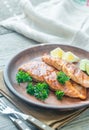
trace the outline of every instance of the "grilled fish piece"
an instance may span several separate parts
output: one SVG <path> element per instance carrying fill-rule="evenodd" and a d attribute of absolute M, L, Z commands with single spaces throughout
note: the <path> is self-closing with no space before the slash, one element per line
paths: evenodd
<path fill-rule="evenodd" d="M 51 55 L 47 55 L 45 54 L 42 58 L 43 61 L 48 64 L 56 68 L 56 69 L 61 70 L 74 81 L 86 88 L 89 88 L 89 76 L 82 71 L 75 65 L 72 63 L 67 62 L 59 58 L 55 58 L 50 56 Z"/>
<path fill-rule="evenodd" d="M 56 91 L 56 90 L 60 90 L 64 91 L 65 95 L 69 96 L 70 97 L 84 99 L 86 99 L 87 96 L 86 89 L 80 86 L 75 83 L 72 83 L 69 81 L 66 82 L 65 85 L 60 84 L 57 80 L 57 73 L 58 71 L 54 68 L 50 66 L 43 62 L 37 61 L 31 61 L 31 62 L 24 64 L 18 68 L 20 69 L 18 70 L 23 70 L 23 71 L 28 73 L 34 80 L 42 82 L 46 82 L 49 86 L 51 90 Z"/>
<path fill-rule="evenodd" d="M 23 71 L 28 73 L 28 75 L 29 73 L 31 77 L 36 81 L 44 82 L 44 76 L 48 75 L 56 69 L 52 67 L 43 62 L 38 61 L 40 62 L 36 61 L 32 61 L 30 62 L 29 62 L 25 64 L 24 64 L 18 68 L 20 69 L 18 70 L 23 70 Z"/>
<path fill-rule="evenodd" d="M 87 95 L 86 89 L 75 83 L 71 81 L 66 81 L 66 83 L 64 85 L 60 84 L 57 80 L 57 75 L 55 71 L 51 73 L 52 74 L 45 77 L 44 78 L 46 82 L 47 84 L 48 82 L 48 84 L 52 90 L 57 91 L 55 90 L 60 90 L 64 92 L 65 94 L 66 95 L 70 97 L 78 98 L 82 99 L 86 99 Z"/>

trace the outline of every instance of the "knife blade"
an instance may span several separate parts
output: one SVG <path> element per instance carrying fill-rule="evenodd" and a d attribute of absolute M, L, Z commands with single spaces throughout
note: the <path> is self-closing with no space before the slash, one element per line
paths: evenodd
<path fill-rule="evenodd" d="M 14 123 L 19 130 L 33 130 L 29 127 L 28 127 L 26 123 L 22 120 L 15 114 L 10 114 L 9 117 L 10 118 L 13 123 L 14 121 Z"/>
<path fill-rule="evenodd" d="M 16 112 L 17 114 L 21 116 L 24 120 L 30 123 L 35 126 L 41 130 L 54 130 L 54 129 L 47 125 L 43 122 L 42 122 L 36 118 L 30 115 L 27 115 L 20 112 Z"/>

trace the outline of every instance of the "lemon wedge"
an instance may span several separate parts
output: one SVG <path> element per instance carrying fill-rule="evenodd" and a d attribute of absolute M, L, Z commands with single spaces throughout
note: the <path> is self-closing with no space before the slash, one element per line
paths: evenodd
<path fill-rule="evenodd" d="M 86 71 L 89 76 L 89 61 L 88 61 L 85 66 Z"/>
<path fill-rule="evenodd" d="M 82 59 L 80 62 L 79 67 L 82 71 L 86 71 L 86 63 L 88 63 L 89 61 L 88 59 Z"/>
<path fill-rule="evenodd" d="M 62 57 L 62 59 L 66 60 L 68 62 L 78 62 L 79 61 L 79 57 L 73 54 L 72 52 L 68 51 L 69 52 L 65 52 Z"/>
<path fill-rule="evenodd" d="M 79 68 L 84 71 L 89 75 L 89 60 L 87 59 L 82 59 L 80 62 Z"/>
<path fill-rule="evenodd" d="M 58 47 L 54 49 L 55 50 L 50 51 L 50 55 L 54 57 L 62 58 L 62 57 L 65 52 L 60 48 Z"/>

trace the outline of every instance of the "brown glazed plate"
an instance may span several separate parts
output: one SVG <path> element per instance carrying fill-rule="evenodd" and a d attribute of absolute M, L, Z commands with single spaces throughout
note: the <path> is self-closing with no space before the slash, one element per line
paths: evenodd
<path fill-rule="evenodd" d="M 57 99 L 53 92 L 52 93 L 51 91 L 49 96 L 44 102 L 36 99 L 35 97 L 31 96 L 30 95 L 26 93 L 26 84 L 22 84 L 19 86 L 16 81 L 16 74 L 19 66 L 25 63 L 30 61 L 31 60 L 41 60 L 41 56 L 45 53 L 49 53 L 52 50 L 58 47 L 62 48 L 65 51 L 70 51 L 74 53 L 74 54 L 78 56 L 82 59 L 83 58 L 89 58 L 89 52 L 85 50 L 72 46 L 67 45 L 53 44 L 40 44 L 26 49 L 20 52 L 12 58 L 6 66 L 4 72 L 4 80 L 8 89 L 17 97 L 18 97 L 25 102 L 30 103 L 28 104 L 33 105 L 41 108 L 54 109 L 65 111 L 77 109 L 82 108 L 89 105 L 89 89 L 87 89 L 88 93 L 87 95 L 88 95 L 86 100 L 82 100 L 74 98 L 71 98 L 66 96 L 61 100 L 57 100 Z"/>

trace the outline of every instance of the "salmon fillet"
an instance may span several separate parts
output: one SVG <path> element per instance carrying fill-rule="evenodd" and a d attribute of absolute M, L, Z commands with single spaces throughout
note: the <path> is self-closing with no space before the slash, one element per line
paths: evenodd
<path fill-rule="evenodd" d="M 67 62 L 59 58 L 55 58 L 50 56 L 51 55 L 44 55 L 42 58 L 43 61 L 48 64 L 54 67 L 59 70 L 61 70 L 74 81 L 86 88 L 89 88 L 89 76 L 82 71 L 75 65 L 72 63 Z"/>
<path fill-rule="evenodd" d="M 75 83 L 73 83 L 69 81 L 66 82 L 65 85 L 60 84 L 57 80 L 57 72 L 58 72 L 55 68 L 50 66 L 43 62 L 37 61 L 31 61 L 31 62 L 21 65 L 18 70 L 23 70 L 23 71 L 28 73 L 34 80 L 42 82 L 46 82 L 49 86 L 51 90 L 55 91 L 57 90 L 61 90 L 65 93 L 64 94 L 70 97 L 84 99 L 86 99 L 87 96 L 86 89 L 80 86 Z"/>
<path fill-rule="evenodd" d="M 19 70 L 24 70 L 22 71 L 29 73 L 27 74 L 31 74 L 30 75 L 35 81 L 39 81 L 44 82 L 44 78 L 47 74 L 48 75 L 56 69 L 52 67 L 44 63 L 44 62 L 33 61 L 28 63 L 22 65 L 22 66 L 19 67 Z"/>

